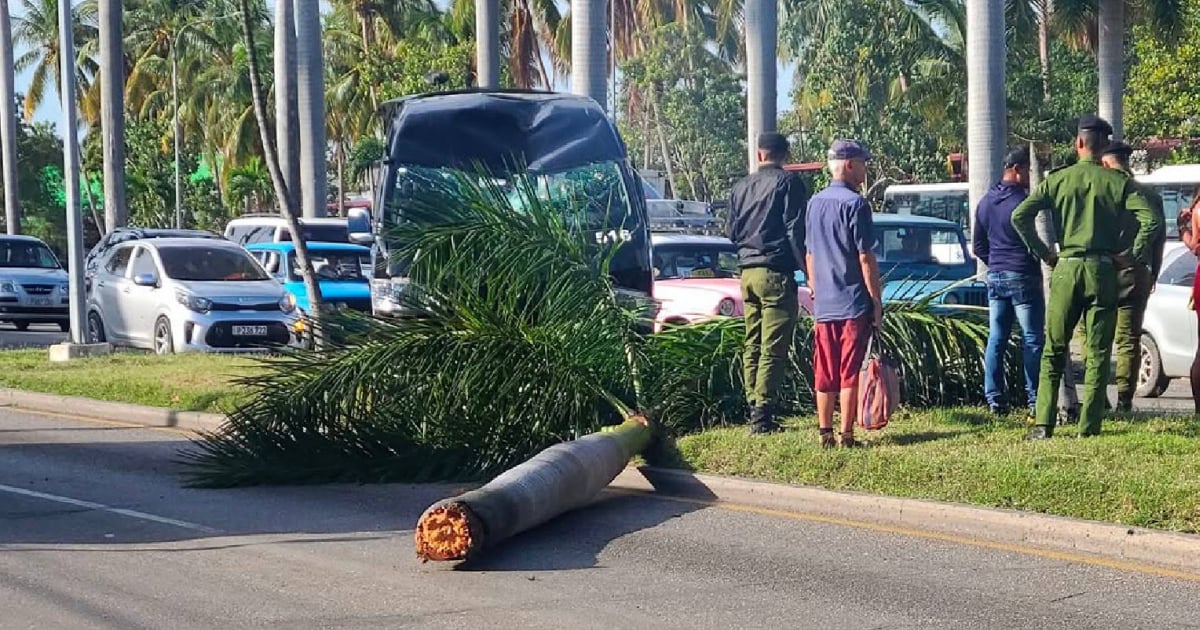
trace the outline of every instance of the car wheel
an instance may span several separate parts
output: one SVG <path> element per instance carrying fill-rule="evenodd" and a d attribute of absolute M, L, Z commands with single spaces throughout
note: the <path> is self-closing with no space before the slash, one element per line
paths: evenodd
<path fill-rule="evenodd" d="M 166 355 L 174 353 L 173 339 L 169 320 L 165 317 L 159 317 L 155 324 L 153 338 L 153 347 L 156 354 L 161 355 Z"/>
<path fill-rule="evenodd" d="M 1141 349 L 1137 375 L 1137 387 L 1135 392 L 1138 397 L 1155 398 L 1165 392 L 1170 380 L 1163 374 L 1161 358 L 1158 347 L 1151 337 L 1143 334 L 1140 345 Z"/>
<path fill-rule="evenodd" d="M 89 343 L 102 343 L 106 342 L 106 335 L 102 318 L 99 313 L 93 311 L 88 314 L 87 323 L 87 339 Z"/>
<path fill-rule="evenodd" d="M 22 332 L 27 331 L 30 325 L 28 322 L 18 321 L 20 322 L 13 322 L 17 330 Z"/>

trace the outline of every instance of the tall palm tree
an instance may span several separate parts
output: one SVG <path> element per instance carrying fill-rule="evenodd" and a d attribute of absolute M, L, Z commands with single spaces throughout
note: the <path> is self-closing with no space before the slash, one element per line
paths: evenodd
<path fill-rule="evenodd" d="M 0 2 L 0 118 L 0 145 L 2 149 L 0 159 L 3 163 L 3 186 L 5 198 L 5 215 L 7 234 L 20 234 L 20 212 L 17 170 L 16 127 L 17 120 L 14 66 L 14 51 L 8 2 Z"/>
<path fill-rule="evenodd" d="M 778 33 L 778 3 L 774 0 L 747 0 L 745 4 L 746 67 L 747 79 L 747 107 L 749 166 L 751 172 L 757 170 L 758 164 L 756 148 L 758 134 L 776 130 L 776 68 Z"/>
<path fill-rule="evenodd" d="M 304 0 L 297 5 L 296 15 L 297 31 L 297 65 L 298 109 L 300 129 L 301 206 L 305 217 L 321 217 L 327 214 L 326 126 L 325 115 L 324 66 L 325 62 L 322 52 L 322 37 L 321 18 L 317 0 Z"/>
<path fill-rule="evenodd" d="M 99 27 L 98 31 L 100 44 L 101 122 L 103 153 L 104 201 L 106 230 L 110 232 L 127 224 L 124 173 L 125 169 L 124 98 L 125 76 L 125 62 L 122 45 L 123 31 L 121 0 L 99 0 Z"/>
<path fill-rule="evenodd" d="M 300 189 L 299 123 L 297 101 L 297 45 L 294 0 L 276 0 L 274 22 L 274 77 L 276 136 L 280 162 L 288 189 L 294 193 Z"/>
<path fill-rule="evenodd" d="M 571 46 L 572 92 L 587 96 L 599 103 L 602 109 L 607 109 L 607 81 L 606 26 L 605 3 L 601 0 L 572 0 Z"/>
<path fill-rule="evenodd" d="M 569 42 L 569 37 L 562 37 L 560 32 L 565 22 L 554 0 L 499 0 L 500 38 L 499 42 L 500 58 L 507 59 L 508 77 L 517 88 L 550 87 L 553 81 L 543 59 L 547 56 L 551 63 L 558 66 L 567 55 L 563 55 L 563 41 Z M 471 39 L 476 29 L 476 0 L 452 0 L 445 21 L 451 37 L 461 40 Z"/>
<path fill-rule="evenodd" d="M 22 0 L 23 16 L 16 19 L 13 33 L 14 43 L 26 51 L 15 61 L 15 71 L 21 73 L 32 70 L 24 102 L 24 116 L 28 121 L 45 98 L 47 87 L 56 91 L 61 88 L 61 61 L 59 57 L 60 44 L 58 12 L 60 0 Z M 88 55 L 97 38 L 95 6 L 89 2 L 73 7 L 75 26 L 73 35 L 77 53 L 76 82 L 81 97 L 89 93 L 99 66 L 95 59 Z M 84 120 L 89 119 L 88 113 L 84 111 Z"/>
<path fill-rule="evenodd" d="M 967 98 L 967 144 L 969 160 L 970 207 L 974 208 L 992 185 L 999 179 L 1007 136 L 1005 92 L 1005 11 L 1004 0 L 969 0 L 967 4 L 966 22 Z M 972 230 L 976 216 L 971 213 Z"/>

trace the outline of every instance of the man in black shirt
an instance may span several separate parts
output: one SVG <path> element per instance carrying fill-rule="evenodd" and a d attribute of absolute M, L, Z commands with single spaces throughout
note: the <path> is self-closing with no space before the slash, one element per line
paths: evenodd
<path fill-rule="evenodd" d="M 781 430 L 775 418 L 779 405 L 778 396 L 786 374 L 789 353 L 799 308 L 795 271 L 802 268 L 805 260 L 803 211 L 808 199 L 808 191 L 799 178 L 783 169 L 789 154 L 788 142 L 782 134 L 762 133 L 758 139 L 759 169 L 735 184 L 732 190 L 726 232 L 738 249 L 745 320 L 744 383 L 749 405 L 751 433 L 769 433 Z"/>

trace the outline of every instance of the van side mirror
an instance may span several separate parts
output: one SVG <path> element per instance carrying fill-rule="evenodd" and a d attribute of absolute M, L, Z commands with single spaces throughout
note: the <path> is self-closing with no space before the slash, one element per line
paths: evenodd
<path fill-rule="evenodd" d="M 356 244 L 367 245 L 374 242 L 374 237 L 372 233 L 371 218 L 369 212 L 361 208 L 353 208 L 348 211 L 347 218 L 347 224 L 349 235 L 349 241 Z"/>

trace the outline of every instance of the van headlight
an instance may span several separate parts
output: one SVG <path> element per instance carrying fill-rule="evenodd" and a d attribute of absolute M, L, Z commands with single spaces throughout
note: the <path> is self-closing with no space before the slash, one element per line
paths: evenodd
<path fill-rule="evenodd" d="M 181 289 L 176 291 L 176 298 L 179 303 L 190 310 L 199 313 L 207 313 L 211 309 L 212 303 L 210 299 L 194 295 Z"/>
<path fill-rule="evenodd" d="M 278 304 L 281 311 L 285 313 L 292 313 L 296 307 L 295 297 L 290 293 L 285 293 L 279 300 Z"/>

